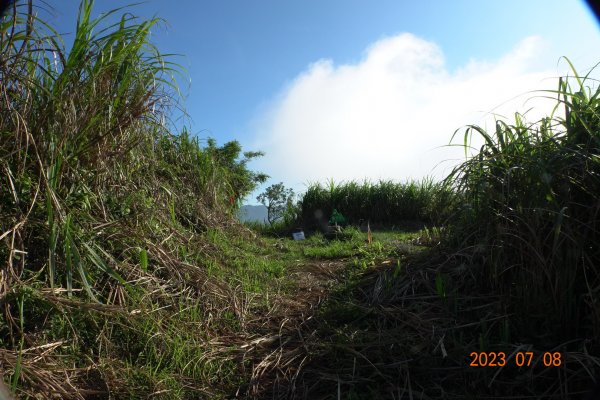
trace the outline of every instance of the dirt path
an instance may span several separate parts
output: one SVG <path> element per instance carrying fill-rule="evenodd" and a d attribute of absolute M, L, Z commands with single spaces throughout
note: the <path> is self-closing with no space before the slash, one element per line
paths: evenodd
<path fill-rule="evenodd" d="M 301 370 L 311 359 L 311 350 L 318 346 L 315 329 L 311 323 L 319 307 L 332 289 L 341 283 L 348 268 L 348 259 L 336 259 L 299 264 L 289 269 L 286 280 L 295 284 L 293 290 L 277 296 L 272 300 L 273 304 L 268 314 L 262 319 L 254 322 L 253 332 L 263 332 L 263 336 L 251 337 L 248 343 L 242 346 L 245 350 L 244 360 L 252 362 L 252 372 L 250 384 L 236 392 L 236 398 L 291 398 L 295 390 L 295 383 Z"/>

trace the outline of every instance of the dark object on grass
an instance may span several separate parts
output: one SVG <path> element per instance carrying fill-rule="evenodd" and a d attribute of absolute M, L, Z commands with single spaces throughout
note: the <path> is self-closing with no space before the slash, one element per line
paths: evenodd
<path fill-rule="evenodd" d="M 7 14 L 9 13 L 9 9 L 12 8 L 13 4 L 14 4 L 14 0 L 0 0 L 0 17 L 2 17 Z"/>
<path fill-rule="evenodd" d="M 330 225 L 328 226 L 327 226 L 323 233 L 326 239 L 336 239 L 342 232 L 342 230 L 340 226 L 336 225 Z"/>

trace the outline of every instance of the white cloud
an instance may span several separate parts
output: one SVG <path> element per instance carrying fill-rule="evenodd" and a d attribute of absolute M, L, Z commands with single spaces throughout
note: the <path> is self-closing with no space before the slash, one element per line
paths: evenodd
<path fill-rule="evenodd" d="M 519 95 L 533 90 L 557 88 L 557 70 L 539 68 L 542 60 L 547 60 L 546 43 L 539 37 L 526 38 L 507 54 L 494 61 L 470 61 L 452 72 L 446 67 L 442 50 L 436 44 L 407 33 L 379 40 L 366 50 L 362 61 L 352 65 L 335 65 L 333 61 L 325 59 L 313 63 L 290 83 L 257 120 L 257 141 L 250 147 L 264 150 L 267 154 L 255 168 L 270 174 L 273 179 L 302 190 L 303 184 L 310 181 L 380 179 L 402 180 L 430 175 L 442 178 L 465 154 L 461 148 L 440 148 L 448 143 L 455 129 L 471 123 L 493 127 L 493 117 L 486 113 L 493 111 L 511 118 L 515 111 L 536 107 L 528 116 L 531 122 L 546 114 L 551 102 L 542 107 L 539 99 L 525 102 L 534 95 L 530 93 L 515 99 Z M 434 170 L 440 162 L 451 159 L 456 161 L 443 164 Z M 557 66 L 555 58 L 547 65 Z"/>

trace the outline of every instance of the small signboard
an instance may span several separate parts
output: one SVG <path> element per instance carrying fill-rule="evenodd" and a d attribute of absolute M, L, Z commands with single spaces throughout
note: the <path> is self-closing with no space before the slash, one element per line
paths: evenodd
<path fill-rule="evenodd" d="M 305 240 L 305 236 L 303 231 L 293 232 L 292 235 L 294 240 Z"/>

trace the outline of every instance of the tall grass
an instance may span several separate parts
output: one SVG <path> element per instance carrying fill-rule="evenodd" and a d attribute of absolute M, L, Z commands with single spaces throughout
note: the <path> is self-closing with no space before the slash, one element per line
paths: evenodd
<path fill-rule="evenodd" d="M 85 390 L 108 390 L 122 396 L 129 391 L 145 398 L 164 389 L 177 399 L 190 391 L 211 393 L 215 377 L 206 371 L 217 368 L 224 386 L 239 379 L 238 367 L 216 346 L 208 344 L 202 331 L 230 331 L 235 324 L 221 323 L 224 315 L 242 316 L 234 301 L 239 295 L 226 279 L 210 273 L 211 266 L 231 261 L 219 259 L 219 250 L 228 245 L 226 239 L 213 243 L 208 233 L 236 225 L 229 216 L 233 211 L 231 198 L 246 196 L 264 176 L 247 170 L 245 162 L 261 153 L 245 153 L 242 159 L 237 141 L 218 146 L 211 140 L 205 147 L 185 131 L 173 135 L 168 127 L 169 110 L 178 101 L 174 76 L 181 70 L 149 42 L 150 32 L 161 20 L 140 20 L 122 8 L 92 18 L 93 0 L 81 0 L 72 48 L 66 49 L 61 36 L 37 16 L 33 4 L 20 4 L 17 16 L 3 21 L 0 30 L 0 283 L 0 370 L 19 396 L 83 398 Z M 189 379 L 196 382 L 192 390 L 185 387 Z"/>
<path fill-rule="evenodd" d="M 44 25 L 29 13 L 19 33 L 3 32 L 2 55 L 7 62 L 2 65 L 0 89 L 6 100 L 3 106 L 1 158 L 3 162 L 2 181 L 3 233 L 16 238 L 35 221 L 44 221 L 43 226 L 35 226 L 37 262 L 42 262 L 43 247 L 47 249 L 45 274 L 50 287 L 54 287 L 58 279 L 65 279 L 70 295 L 75 274 L 89 296 L 94 299 L 91 286 L 93 254 L 85 249 L 84 243 L 93 244 L 94 239 L 83 232 L 94 220 L 89 216 L 102 210 L 105 218 L 112 213 L 111 201 L 123 194 L 124 184 L 133 174 L 132 164 L 139 160 L 139 154 L 132 153 L 132 149 L 151 145 L 156 135 L 163 130 L 161 122 L 162 112 L 157 110 L 166 99 L 164 91 L 172 68 L 147 41 L 150 29 L 158 20 L 137 22 L 126 14 L 116 23 L 107 27 L 100 26 L 115 10 L 94 20 L 90 18 L 92 2 L 83 1 L 80 9 L 73 46 L 68 52 L 63 48 L 58 35 L 48 27 L 43 31 L 36 30 Z M 26 252 L 25 243 L 6 249 L 9 256 L 17 250 Z M 21 267 L 25 267 L 23 256 Z"/>
<path fill-rule="evenodd" d="M 464 133 L 465 146 L 471 135 L 480 135 L 485 142 L 479 154 L 457 167 L 447 179 L 463 199 L 462 210 L 452 224 L 454 244 L 471 256 L 471 262 L 480 266 L 476 269 L 479 285 L 502 295 L 507 312 L 514 315 L 511 324 L 517 337 L 539 340 L 546 338 L 567 340 L 578 337 L 600 338 L 600 306 L 597 301 L 600 284 L 600 235 L 600 204 L 597 197 L 600 192 L 600 88 L 589 75 L 579 76 L 573 67 L 574 76 L 561 78 L 557 90 L 543 93 L 547 97 L 557 99 L 553 114 L 534 123 L 528 123 L 522 115 L 516 114 L 512 124 L 498 120 L 495 131 L 488 132 L 478 126 L 469 126 Z M 600 344 L 595 340 L 596 350 Z"/>
<path fill-rule="evenodd" d="M 380 180 L 376 183 L 365 181 L 361 183 L 354 181 L 337 183 L 332 180 L 326 185 L 315 183 L 310 185 L 300 201 L 302 219 L 307 227 L 316 227 L 315 213 L 319 210 L 329 219 L 334 209 L 338 210 L 351 224 L 358 224 L 361 220 L 389 226 L 401 224 L 407 220 L 438 223 L 447 218 L 453 199 L 453 194 L 449 187 L 443 183 L 435 182 L 431 179 L 427 178 L 420 181 L 411 181 L 404 183 Z"/>

